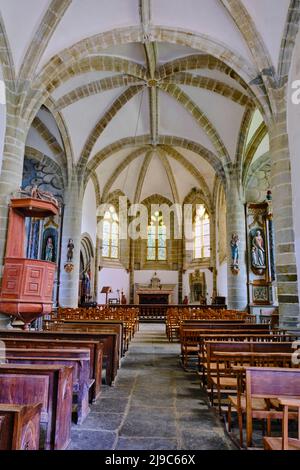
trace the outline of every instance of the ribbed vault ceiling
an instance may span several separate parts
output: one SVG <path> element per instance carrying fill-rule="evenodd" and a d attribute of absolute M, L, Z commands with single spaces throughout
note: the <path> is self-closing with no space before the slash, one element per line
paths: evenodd
<path fill-rule="evenodd" d="M 286 23 L 289 0 L 49 0 L 0 0 L 2 27 L 5 31 L 12 64 L 20 85 L 32 90 L 41 88 L 43 95 L 39 105 L 29 99 L 25 110 L 33 120 L 27 142 L 28 147 L 35 148 L 64 166 L 69 172 L 73 165 L 82 170 L 86 183 L 91 178 L 99 184 L 101 199 L 105 200 L 112 191 L 121 190 L 133 201 L 138 202 L 157 192 L 175 202 L 182 202 L 192 187 L 198 187 L 211 201 L 216 177 L 223 178 L 228 165 L 240 158 L 241 138 L 249 128 L 254 111 L 257 107 L 266 118 L 271 111 L 272 102 L 261 90 L 275 78 L 279 63 L 281 40 Z M 262 144 L 267 132 L 261 117 L 256 119 L 256 127 L 251 129 L 248 139 L 265 153 L 268 145 Z M 244 149 L 245 166 L 249 167 L 256 153 Z"/>

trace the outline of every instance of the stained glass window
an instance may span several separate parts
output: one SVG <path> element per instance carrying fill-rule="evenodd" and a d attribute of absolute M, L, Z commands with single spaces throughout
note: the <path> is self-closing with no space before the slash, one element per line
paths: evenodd
<path fill-rule="evenodd" d="M 102 256 L 108 258 L 114 258 L 114 259 L 118 258 L 119 252 L 119 230 L 118 217 L 116 213 L 115 208 L 111 206 L 104 216 L 103 226 L 102 247 Z"/>
<path fill-rule="evenodd" d="M 197 207 L 194 223 L 194 258 L 197 259 L 206 258 L 210 257 L 210 221 L 209 216 L 204 205 L 200 203 Z"/>
<path fill-rule="evenodd" d="M 163 261 L 167 259 L 167 235 L 166 226 L 164 225 L 162 215 L 157 211 L 152 217 L 151 215 L 151 221 L 148 227 L 148 232 L 147 255 L 147 260 L 152 261 Z"/>

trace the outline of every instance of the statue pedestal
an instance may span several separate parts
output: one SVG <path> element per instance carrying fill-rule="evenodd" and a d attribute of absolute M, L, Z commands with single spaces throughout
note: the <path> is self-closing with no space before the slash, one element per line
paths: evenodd
<path fill-rule="evenodd" d="M 55 276 L 56 264 L 51 262 L 31 259 L 26 259 L 24 255 L 25 247 L 25 217 L 36 217 L 43 218 L 58 214 L 58 207 L 51 201 L 29 198 L 23 199 L 12 199 L 10 206 L 6 253 L 0 298 L 0 313 L 16 317 L 24 322 L 24 329 L 29 329 L 30 323 L 39 317 L 46 314 L 50 314 L 52 310 L 52 294 Z"/>

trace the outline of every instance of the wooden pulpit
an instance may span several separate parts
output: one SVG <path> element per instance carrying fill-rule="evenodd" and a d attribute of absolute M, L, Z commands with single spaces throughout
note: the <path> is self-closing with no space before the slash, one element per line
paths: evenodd
<path fill-rule="evenodd" d="M 24 329 L 28 329 L 31 322 L 43 315 L 51 313 L 53 304 L 52 299 L 53 286 L 55 276 L 56 264 L 52 262 L 25 258 L 25 242 L 26 238 L 25 223 L 25 217 L 44 218 L 57 215 L 59 210 L 56 200 L 26 197 L 24 198 L 13 198 L 10 203 L 6 251 L 1 291 L 0 292 L 0 313 L 16 317 L 24 322 Z"/>

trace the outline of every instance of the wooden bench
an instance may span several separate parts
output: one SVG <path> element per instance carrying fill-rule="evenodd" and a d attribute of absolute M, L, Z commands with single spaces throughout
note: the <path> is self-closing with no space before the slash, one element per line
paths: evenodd
<path fill-rule="evenodd" d="M 106 319 L 108 320 L 94 318 L 82 319 L 77 318 L 75 316 L 72 318 L 60 318 L 57 324 L 63 324 L 68 325 L 72 324 L 79 325 L 88 325 L 105 326 L 109 326 L 116 327 L 114 331 L 116 331 L 120 336 L 120 354 L 122 358 L 127 350 L 128 350 L 129 344 L 134 334 L 135 330 L 132 324 L 127 322 L 123 320 L 113 319 Z M 55 320 L 51 322 L 55 324 Z"/>
<path fill-rule="evenodd" d="M 248 336 L 252 336 L 259 334 L 266 334 L 270 335 L 274 332 L 254 329 L 252 329 L 252 326 L 242 329 L 223 325 L 223 327 L 218 329 L 210 328 L 189 328 L 181 327 L 180 330 L 181 356 L 182 364 L 186 371 L 188 367 L 188 363 L 189 359 L 195 357 L 198 353 L 198 346 L 203 340 L 204 336 L 217 335 L 222 335 L 226 338 L 241 334 Z M 277 336 L 284 333 L 284 331 L 280 332 L 276 331 L 273 333 Z"/>
<path fill-rule="evenodd" d="M 124 329 L 123 322 L 119 321 L 88 320 L 80 320 L 67 320 L 51 321 L 47 321 L 45 326 L 47 331 L 52 330 L 72 330 L 89 331 L 112 332 L 118 334 L 118 342 L 119 358 L 123 357 L 125 352 Z"/>
<path fill-rule="evenodd" d="M 278 401 L 278 398 L 289 398 L 300 400 L 300 368 L 275 368 L 251 367 L 246 369 L 246 422 L 247 448 L 252 447 L 253 425 L 253 420 L 254 416 L 253 407 L 253 402 L 254 398 L 261 398 Z M 256 417 L 263 419 L 267 419 L 269 423 L 271 419 L 283 419 L 283 411 L 280 407 L 279 409 L 256 412 Z M 288 414 L 288 418 L 298 420 L 298 411 L 293 411 Z"/>
<path fill-rule="evenodd" d="M 251 365 L 251 361 L 263 363 L 264 359 L 270 364 L 270 353 L 277 353 L 288 354 L 288 359 L 286 356 L 282 357 L 283 362 L 286 358 L 291 364 L 293 348 L 292 347 L 293 343 L 287 342 L 234 342 L 224 341 L 220 342 L 212 341 L 205 341 L 206 358 L 204 355 L 203 364 L 204 374 L 206 375 L 207 387 L 210 391 L 210 395 L 212 406 L 214 405 L 214 390 L 216 389 L 218 397 L 219 411 L 221 411 L 220 395 L 224 389 L 229 388 L 236 390 L 237 386 L 237 379 L 232 373 L 231 363 L 235 363 L 243 366 L 244 364 Z"/>
<path fill-rule="evenodd" d="M 24 405 L 0 404 L 0 450 L 39 450 L 41 412 L 42 404 L 38 403 L 34 405 Z"/>
<path fill-rule="evenodd" d="M 90 370 L 90 354 L 89 350 L 85 349 L 76 350 L 72 349 L 53 349 L 49 350 L 43 349 L 34 349 L 8 348 L 5 350 L 6 356 L 6 362 L 9 364 L 31 364 L 35 365 L 40 364 L 55 364 L 68 366 L 73 368 L 73 393 L 76 405 L 77 424 L 82 424 L 82 423 L 90 412 L 89 403 L 89 390 L 93 382 L 93 380 L 89 378 Z"/>
<path fill-rule="evenodd" d="M 51 330 L 44 330 L 43 333 L 54 333 L 56 337 L 61 334 L 68 334 L 69 336 L 76 335 L 80 338 L 84 339 L 91 338 L 97 339 L 103 342 L 103 354 L 106 372 L 106 383 L 111 386 L 117 374 L 120 364 L 121 355 L 120 354 L 120 334 L 113 328 L 109 325 L 104 326 L 90 325 L 69 324 L 67 325 L 62 323 L 57 325 Z"/>
<path fill-rule="evenodd" d="M 7 338 L 47 339 L 56 340 L 72 340 L 81 341 L 88 340 L 97 341 L 103 344 L 103 354 L 105 361 L 106 383 L 111 386 L 117 374 L 119 357 L 118 350 L 117 333 L 100 332 L 86 331 L 82 332 L 78 330 L 68 331 L 62 329 L 54 331 L 15 331 L 0 329 L 0 339 L 4 340 Z"/>
<path fill-rule="evenodd" d="M 265 450 L 296 450 L 300 451 L 300 399 L 286 398 L 279 397 L 278 400 L 279 404 L 283 407 L 283 416 L 282 437 L 264 437 L 263 441 Z M 289 418 L 289 411 L 290 409 L 294 410 L 295 408 L 298 409 L 298 439 L 294 438 L 289 438 L 288 428 Z"/>
<path fill-rule="evenodd" d="M 5 338 L 2 340 L 7 348 L 14 348 L 45 349 L 49 350 L 56 349 L 88 349 L 90 353 L 90 377 L 93 381 L 90 391 L 90 401 L 94 401 L 99 397 L 101 392 L 102 374 L 103 343 L 95 340 L 72 340 L 50 339 L 36 339 L 20 337 L 14 338 Z"/>
<path fill-rule="evenodd" d="M 205 342 L 247 342 L 259 342 L 257 343 L 266 342 L 285 342 L 283 343 L 295 341 L 295 337 L 291 334 L 285 334 L 245 333 L 241 333 L 235 332 L 231 334 L 227 333 L 213 334 L 208 333 L 199 335 L 198 338 L 199 342 L 198 367 L 200 375 L 202 371 L 202 380 L 204 386 L 204 374 L 203 365 L 206 360 L 206 353 Z"/>
<path fill-rule="evenodd" d="M 220 359 L 222 365 L 227 364 L 226 368 L 229 375 L 234 375 L 237 379 L 237 387 L 236 394 L 228 395 L 228 408 L 227 415 L 228 431 L 231 432 L 232 422 L 231 416 L 232 414 L 232 409 L 236 410 L 238 419 L 239 433 L 239 444 L 242 449 L 243 445 L 243 417 L 246 413 L 245 379 L 245 373 L 246 367 L 254 366 L 257 367 L 272 367 L 289 368 L 293 367 L 292 353 L 255 353 L 251 352 L 235 353 L 224 353 L 218 352 L 214 354 Z M 252 404 L 252 412 L 254 418 L 261 418 L 261 412 L 270 410 L 272 407 L 277 406 L 277 403 L 266 400 L 262 397 L 254 397 Z M 268 431 L 269 433 L 271 424 L 268 420 Z M 221 396 L 218 397 L 219 405 L 221 402 Z M 222 373 L 226 374 L 225 368 L 223 368 Z"/>
<path fill-rule="evenodd" d="M 72 395 L 73 368 L 69 367 L 54 365 L 30 365 L 8 364 L 0 364 L 0 403 L 5 404 L 30 405 L 34 402 L 42 403 L 41 414 L 41 422 L 45 427 L 44 448 L 47 450 L 61 450 L 66 449 L 70 442 L 71 437 Z"/>

